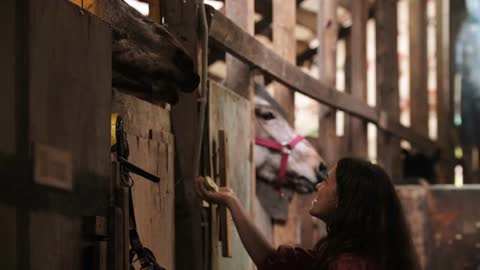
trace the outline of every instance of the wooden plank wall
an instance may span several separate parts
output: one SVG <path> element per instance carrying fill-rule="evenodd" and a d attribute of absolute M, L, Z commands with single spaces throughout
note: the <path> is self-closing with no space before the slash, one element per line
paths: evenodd
<path fill-rule="evenodd" d="M 391 115 L 399 121 L 400 117 L 399 90 L 399 73 L 397 43 L 397 1 L 394 0 L 390 1 L 376 1 L 375 7 L 376 60 L 377 107 L 382 110 L 388 111 Z M 378 162 L 390 175 L 392 179 L 395 183 L 400 183 L 402 179 L 402 170 L 400 155 L 400 140 L 385 132 L 379 130 L 377 134 L 377 142 Z"/>
<path fill-rule="evenodd" d="M 30 73 L 29 77 L 30 137 L 32 141 L 49 145 L 70 152 L 74 158 L 75 182 L 75 191 L 71 194 L 55 195 L 49 194 L 50 207 L 31 212 L 30 217 L 31 265 L 39 269 L 82 269 L 82 265 L 86 267 L 82 253 L 82 216 L 105 213 L 110 166 L 109 155 L 107 151 L 109 144 L 109 128 L 111 88 L 111 30 L 103 21 L 87 14 L 81 15 L 76 7 L 64 1 L 48 1 L 30 1 L 29 32 L 30 49 L 29 54 Z M 52 206 L 77 205 L 79 209 L 68 214 L 52 210 Z M 44 234 L 50 230 L 56 234 Z"/>
<path fill-rule="evenodd" d="M 77 8 L 66 1 L 2 1 L 1 10 L 6 39 L 2 45 L 2 74 L 6 75 L 4 82 L 6 87 L 1 91 L 2 125 L 7 132 L 1 132 L 1 174 L 6 176 L 1 196 L 0 209 L 3 218 L 0 226 L 7 234 L 2 246 L 2 259 L 0 263 L 2 269 L 83 269 L 92 267 L 84 258 L 84 248 L 93 244 L 83 237 L 82 217 L 89 215 L 106 215 L 110 167 L 109 152 L 109 125 L 111 86 L 111 32 L 106 24 L 88 15 L 80 15 Z M 65 191 L 46 186 L 35 185 L 32 180 L 32 144 L 40 143 L 69 153 L 73 158 L 73 190 Z"/>
<path fill-rule="evenodd" d="M 228 156 L 230 165 L 229 174 L 231 188 L 233 189 L 249 215 L 251 212 L 251 189 L 250 172 L 254 164 L 249 161 L 250 153 L 250 148 L 249 144 L 251 140 L 250 125 L 254 125 L 250 120 L 250 102 L 246 99 L 226 88 L 216 83 L 210 82 L 208 118 L 209 120 L 209 133 L 210 147 L 212 151 L 211 157 L 218 156 L 218 130 L 226 130 L 228 133 Z M 218 245 L 211 250 L 217 251 L 217 255 L 213 254 L 213 264 L 219 267 L 213 269 L 225 269 L 240 270 L 251 269 L 252 263 L 242 244 L 234 226 L 230 226 L 231 243 L 232 251 L 232 258 L 226 258 L 222 257 L 222 249 L 218 241 L 218 232 L 213 237 L 214 241 L 213 245 Z M 246 123 L 239 126 L 238 123 Z"/>
<path fill-rule="evenodd" d="M 173 175 L 174 169 L 173 165 L 174 157 L 173 153 L 174 147 L 174 139 L 171 133 L 169 112 L 160 107 L 114 90 L 112 105 L 112 112 L 119 113 L 123 118 L 129 144 L 130 154 L 129 161 L 149 172 L 160 177 L 160 183 L 154 183 L 134 174 L 130 174 L 134 180 L 133 191 L 133 201 L 138 231 L 143 244 L 154 252 L 159 264 L 167 269 L 174 269 L 174 252 L 175 248 L 174 239 L 175 232 L 174 221 L 174 182 Z"/>

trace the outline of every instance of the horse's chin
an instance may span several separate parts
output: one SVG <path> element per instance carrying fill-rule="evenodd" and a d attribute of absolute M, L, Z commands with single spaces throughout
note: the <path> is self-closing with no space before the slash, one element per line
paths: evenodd
<path fill-rule="evenodd" d="M 299 193 L 308 193 L 315 192 L 316 188 L 316 181 L 312 181 L 309 177 L 301 175 L 291 174 L 287 173 L 287 174 L 283 182 L 283 187 Z M 278 178 L 273 178 L 265 177 L 260 174 L 257 174 L 256 179 L 268 184 L 272 185 L 276 185 Z"/>

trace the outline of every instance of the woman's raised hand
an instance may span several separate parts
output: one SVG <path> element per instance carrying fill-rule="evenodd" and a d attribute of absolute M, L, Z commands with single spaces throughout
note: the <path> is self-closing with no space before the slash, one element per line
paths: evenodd
<path fill-rule="evenodd" d="M 220 187 L 218 191 L 211 191 L 207 190 L 204 183 L 205 179 L 202 177 L 198 177 L 195 181 L 195 190 L 198 196 L 202 199 L 210 203 L 213 203 L 228 206 L 230 202 L 231 202 L 236 199 L 236 197 L 233 191 L 229 188 L 224 187 Z"/>

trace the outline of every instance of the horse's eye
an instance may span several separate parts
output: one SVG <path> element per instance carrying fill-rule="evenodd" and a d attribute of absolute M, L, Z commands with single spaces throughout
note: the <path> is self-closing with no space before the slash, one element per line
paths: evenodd
<path fill-rule="evenodd" d="M 261 117 L 265 120 L 270 120 L 275 119 L 275 118 L 274 114 L 270 112 L 266 112 L 266 113 L 261 114 Z"/>

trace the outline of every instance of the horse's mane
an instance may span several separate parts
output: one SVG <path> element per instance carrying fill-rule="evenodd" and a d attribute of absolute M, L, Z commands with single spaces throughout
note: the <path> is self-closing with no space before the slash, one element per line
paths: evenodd
<path fill-rule="evenodd" d="M 255 91 L 255 95 L 261 98 L 266 101 L 271 105 L 273 109 L 280 113 L 285 119 L 287 118 L 286 115 L 285 111 L 281 108 L 280 104 L 276 102 L 274 98 L 269 94 L 265 87 L 257 83 L 254 84 Z"/>

